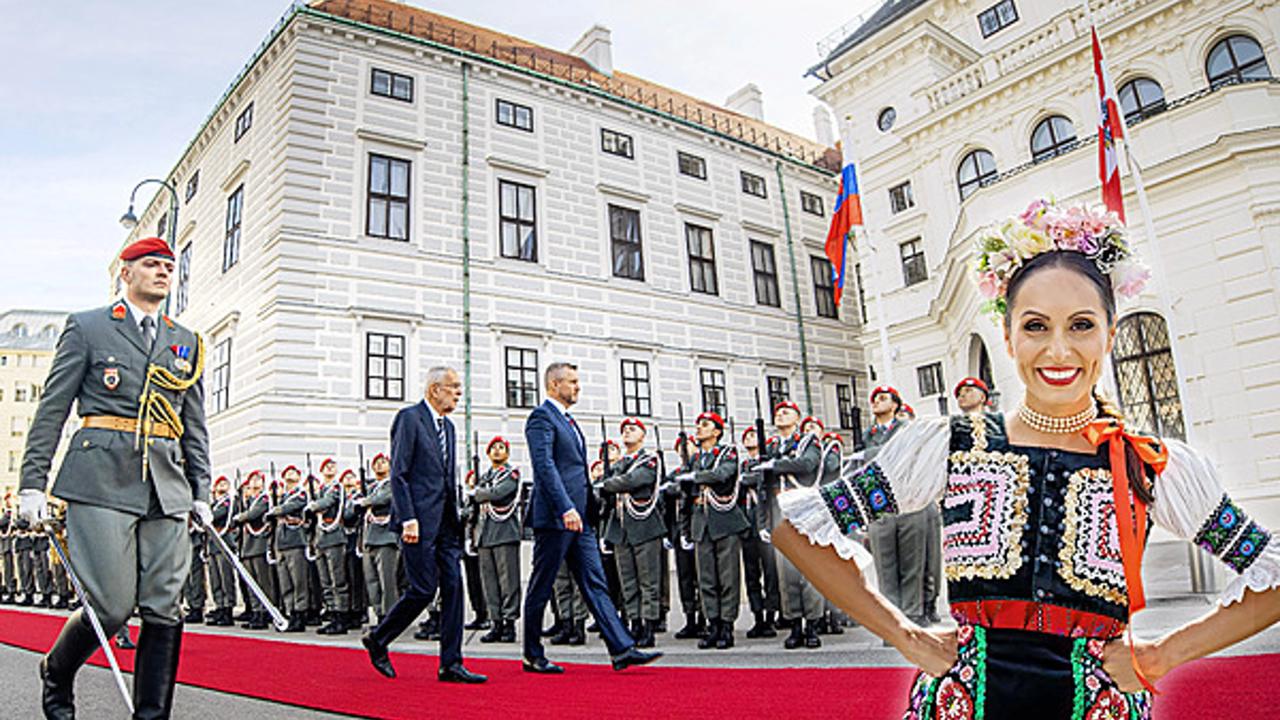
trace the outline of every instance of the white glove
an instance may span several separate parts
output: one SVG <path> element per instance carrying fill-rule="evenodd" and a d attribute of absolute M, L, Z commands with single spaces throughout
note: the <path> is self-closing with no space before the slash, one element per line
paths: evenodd
<path fill-rule="evenodd" d="M 681 536 L 680 541 L 682 550 L 687 552 L 694 550 L 694 545 L 686 536 Z"/>
<path fill-rule="evenodd" d="M 767 530 L 762 529 L 758 532 L 761 541 L 765 543 L 771 543 L 771 533 Z"/>
<path fill-rule="evenodd" d="M 756 465 L 753 469 L 757 471 L 768 471 L 772 470 L 775 464 L 776 460 L 767 460 Z"/>
<path fill-rule="evenodd" d="M 211 527 L 213 522 L 213 515 L 209 504 L 202 500 L 193 501 L 192 512 L 199 521 L 197 527 L 202 529 L 207 526 Z"/>
<path fill-rule="evenodd" d="M 674 478 L 675 481 L 679 483 L 684 483 L 694 481 L 695 473 L 691 471 L 677 474 Z"/>
<path fill-rule="evenodd" d="M 47 499 L 44 492 L 34 489 L 24 489 L 19 491 L 19 497 L 20 503 L 19 514 L 33 529 L 48 517 L 47 508 Z"/>
<path fill-rule="evenodd" d="M 673 549 L 673 544 L 669 538 L 663 538 L 663 542 L 664 550 L 669 551 Z"/>

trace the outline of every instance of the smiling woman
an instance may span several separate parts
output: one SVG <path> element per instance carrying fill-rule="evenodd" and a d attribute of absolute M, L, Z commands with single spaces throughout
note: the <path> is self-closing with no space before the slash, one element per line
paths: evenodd
<path fill-rule="evenodd" d="M 912 423 L 892 437 L 870 464 L 848 470 L 833 484 L 783 493 L 778 500 L 786 520 L 773 534 L 773 542 L 833 602 L 897 648 L 921 670 L 910 696 L 909 718 L 1042 718 L 1150 717 L 1153 684 L 1174 667 L 1240 641 L 1280 620 L 1280 555 L 1269 534 L 1224 494 L 1212 462 L 1181 442 L 1140 437 L 1127 431 L 1119 414 L 1094 389 L 1115 338 L 1116 295 L 1139 292 L 1148 275 L 1129 251 L 1123 227 L 1113 214 L 1087 207 L 1061 208 L 1039 200 L 1021 214 L 979 233 L 974 277 L 994 314 L 1003 317 L 1006 345 L 1026 388 L 1023 404 L 1013 417 L 984 412 Z M 867 584 L 855 562 L 856 546 L 848 536 L 885 515 L 914 512 L 940 501 L 943 510 L 945 572 L 957 631 L 935 632 L 915 625 Z M 1212 613 L 1151 643 L 1126 637 L 1131 616 L 1145 606 L 1140 566 L 1150 518 L 1176 535 L 1193 541 L 1240 574 Z"/>

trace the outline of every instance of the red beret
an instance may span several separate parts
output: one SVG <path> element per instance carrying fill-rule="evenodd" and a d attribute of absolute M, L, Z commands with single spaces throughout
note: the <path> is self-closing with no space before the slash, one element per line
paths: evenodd
<path fill-rule="evenodd" d="M 230 482 L 226 475 L 221 475 L 214 480 L 213 484 L 217 485 L 216 484 L 224 482 Z"/>
<path fill-rule="evenodd" d="M 373 457 L 371 461 L 371 465 L 381 459 L 387 460 L 389 463 L 389 457 L 383 453 L 380 452 Z"/>
<path fill-rule="evenodd" d="M 357 473 L 352 469 L 347 469 L 340 474 L 339 481 L 350 475 L 353 476 Z"/>
<path fill-rule="evenodd" d="M 821 429 L 825 430 L 825 425 L 822 420 L 814 416 L 807 416 L 801 421 L 800 426 L 802 427 L 807 424 L 811 422 L 816 422 Z"/>
<path fill-rule="evenodd" d="M 129 261 L 148 256 L 156 256 L 174 260 L 174 254 L 166 241 L 157 237 L 149 237 L 137 241 L 125 247 L 121 253 L 120 260 Z"/>
<path fill-rule="evenodd" d="M 750 425 L 744 429 L 742 433 L 742 440 L 745 441 L 747 434 L 750 433 L 754 434 L 756 431 L 755 425 Z"/>
<path fill-rule="evenodd" d="M 326 465 L 331 464 L 331 463 L 336 465 L 336 461 L 332 458 L 326 458 L 320 463 L 319 467 L 322 471 Z"/>
<path fill-rule="evenodd" d="M 908 404 L 903 403 L 901 407 L 901 411 L 907 413 L 913 417 L 916 415 L 914 409 Z"/>
<path fill-rule="evenodd" d="M 718 426 L 723 431 L 725 425 L 725 421 L 718 413 L 711 411 L 703 411 L 697 418 L 697 422 L 701 422 L 703 419 L 708 420 Z"/>
<path fill-rule="evenodd" d="M 495 443 L 500 443 L 510 451 L 510 445 L 508 441 L 501 436 L 495 435 L 488 443 L 485 450 L 486 455 Z"/>
<path fill-rule="evenodd" d="M 962 388 L 967 387 L 973 387 L 982 391 L 985 396 L 989 396 L 989 389 L 986 383 L 979 378 L 971 377 L 966 377 L 957 384 L 954 389 L 954 394 L 957 398 Z"/>
<path fill-rule="evenodd" d="M 620 432 L 625 430 L 630 425 L 638 426 L 642 431 L 647 432 L 647 429 L 645 425 L 639 418 L 633 417 L 627 417 L 622 420 L 620 426 Z"/>
<path fill-rule="evenodd" d="M 875 397 L 880 394 L 890 394 L 901 406 L 902 402 L 901 397 L 898 391 L 893 386 L 876 386 L 871 392 L 869 396 L 870 401 L 874 401 Z"/>
<path fill-rule="evenodd" d="M 781 408 L 787 408 L 792 410 L 799 414 L 800 410 L 799 406 L 794 402 L 790 400 L 782 400 L 775 405 L 773 409 L 774 416 Z"/>
<path fill-rule="evenodd" d="M 596 460 L 591 464 L 590 469 L 594 469 L 598 466 L 603 466 L 603 461 L 601 460 Z"/>
<path fill-rule="evenodd" d="M 247 485 L 255 476 L 261 478 L 265 478 L 264 473 L 260 470 L 251 470 L 242 482 L 241 486 Z"/>
<path fill-rule="evenodd" d="M 824 442 L 831 441 L 843 444 L 843 437 L 838 433 L 833 431 L 831 432 L 827 432 L 823 434 L 822 439 Z"/>
<path fill-rule="evenodd" d="M 297 466 L 293 465 L 289 465 L 283 469 L 280 474 L 282 478 L 286 474 L 291 470 L 301 475 L 301 470 Z"/>

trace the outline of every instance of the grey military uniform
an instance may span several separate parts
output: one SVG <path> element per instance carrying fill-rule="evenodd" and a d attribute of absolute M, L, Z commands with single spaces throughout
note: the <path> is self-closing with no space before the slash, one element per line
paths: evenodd
<path fill-rule="evenodd" d="M 693 503 L 691 530 L 697 558 L 699 588 L 702 607 L 707 619 L 723 621 L 731 627 L 738 615 L 741 591 L 741 536 L 750 526 L 740 504 L 739 468 L 736 448 L 718 445 L 708 450 L 702 450 L 690 461 L 697 489 Z"/>
<path fill-rule="evenodd" d="M 490 619 L 513 622 L 520 617 L 521 594 L 520 577 L 520 542 L 523 536 L 519 503 L 520 485 L 520 470 L 507 466 L 491 468 L 483 474 L 476 488 L 474 500 L 478 505 L 477 545 L 483 591 Z"/>
<path fill-rule="evenodd" d="M 344 613 L 350 610 L 350 589 L 346 561 L 346 534 L 343 527 L 343 513 L 346 503 L 346 494 L 340 483 L 334 482 L 323 487 L 318 498 L 310 505 L 310 509 L 317 514 L 316 538 L 317 562 L 325 607 L 328 611 Z"/>
<path fill-rule="evenodd" d="M 0 595 L 5 595 L 7 599 L 12 600 L 15 573 L 13 561 L 14 527 L 14 513 L 6 508 L 0 516 Z"/>
<path fill-rule="evenodd" d="M 273 602 L 278 600 L 274 591 L 276 584 L 273 580 L 272 566 L 268 560 L 268 554 L 274 542 L 273 532 L 267 514 L 270 509 L 270 496 L 264 492 L 248 500 L 246 507 L 234 516 L 234 524 L 242 529 L 241 550 L 241 558 L 255 581 Z M 256 596 L 249 592 L 245 597 L 246 607 L 254 611 L 261 612 L 266 610 Z"/>
<path fill-rule="evenodd" d="M 763 474 L 755 469 L 761 458 L 740 458 L 740 475 L 743 487 L 743 509 L 751 528 L 743 536 L 742 546 L 744 582 L 749 604 L 753 613 L 780 611 L 780 603 L 777 567 L 770 544 L 762 537 L 761 532 L 770 530 L 767 524 L 766 509 L 762 485 Z"/>
<path fill-rule="evenodd" d="M 301 613 L 307 610 L 309 599 L 307 550 L 308 542 L 306 535 L 304 515 L 308 504 L 305 490 L 299 485 L 285 497 L 278 506 L 272 509 L 268 514 L 277 519 L 274 543 L 279 557 L 275 566 L 283 604 L 289 613 Z"/>
<path fill-rule="evenodd" d="M 398 536 L 391 527 L 391 512 L 392 492 L 389 478 L 375 481 L 369 489 L 365 502 L 363 540 L 364 548 L 362 561 L 367 594 L 371 605 L 380 620 L 388 613 L 398 597 L 397 568 L 399 553 Z"/>
<path fill-rule="evenodd" d="M 601 489 L 614 497 L 614 509 L 607 524 L 604 539 L 613 545 L 620 581 L 624 612 L 629 620 L 641 619 L 656 622 L 662 618 L 661 593 L 663 542 L 667 532 L 662 510 L 662 500 L 656 489 L 658 474 L 658 460 L 656 456 L 642 450 L 623 457 L 610 468 L 610 474 L 602 482 Z"/>
<path fill-rule="evenodd" d="M 162 316 L 150 345 L 125 302 L 68 316 L 28 438 L 22 469 L 21 489 L 45 490 L 52 459 L 73 401 L 80 416 L 139 417 L 139 399 L 146 387 L 156 404 L 167 404 L 181 423 L 181 438 L 152 437 L 139 445 L 131 433 L 113 429 L 81 428 L 74 434 L 52 489 L 53 495 L 67 501 L 67 532 L 71 561 L 109 634 L 115 632 L 137 605 L 145 621 L 174 625 L 181 619 L 178 600 L 189 562 L 190 546 L 185 537 L 187 515 L 194 499 L 208 499 L 210 480 L 202 379 L 197 375 L 202 365 L 201 346 L 196 334 Z M 148 381 L 148 367 L 161 367 L 178 383 L 175 390 Z"/>
<path fill-rule="evenodd" d="M 210 591 L 216 609 L 229 610 L 235 607 L 237 598 L 237 576 L 233 564 L 220 550 L 210 548 L 207 566 Z M 234 495 L 229 493 L 212 504 L 213 524 L 223 541 L 234 551 L 237 546 L 236 535 L 232 521 L 235 509 L 233 501 Z"/>
<path fill-rule="evenodd" d="M 208 557 L 207 537 L 202 529 L 192 525 L 188 530 L 191 547 L 191 560 L 187 577 L 183 588 L 182 597 L 189 612 L 196 611 L 203 612 L 207 600 L 206 581 L 206 569 Z"/>
<path fill-rule="evenodd" d="M 821 449 L 815 435 L 797 433 L 770 445 L 767 449 L 774 461 L 771 473 L 777 481 L 773 490 L 813 486 L 818 480 L 821 462 Z M 825 608 L 822 596 L 783 554 L 775 551 L 779 568 L 780 586 L 780 595 L 783 617 L 792 620 L 803 619 L 814 622 L 821 617 Z M 775 495 L 770 500 L 772 523 L 780 522 L 782 516 Z"/>

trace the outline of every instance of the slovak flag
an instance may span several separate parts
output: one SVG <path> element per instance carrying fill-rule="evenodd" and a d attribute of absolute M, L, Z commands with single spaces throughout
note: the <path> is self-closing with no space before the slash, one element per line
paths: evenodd
<path fill-rule="evenodd" d="M 1119 171 L 1119 158 L 1116 144 L 1124 135 L 1118 96 L 1106 65 L 1097 31 L 1095 26 L 1091 31 L 1094 68 L 1097 81 L 1099 98 L 1098 145 L 1100 178 L 1103 202 L 1108 209 L 1115 212 L 1121 221 L 1125 221 L 1122 190 Z"/>
<path fill-rule="evenodd" d="M 862 225 L 863 221 L 857 180 L 854 165 L 850 162 L 842 170 L 840 187 L 834 208 L 831 225 L 825 243 L 825 253 L 832 265 L 834 303 L 839 307 L 844 286 L 846 250 L 849 236 L 854 227 Z"/>

